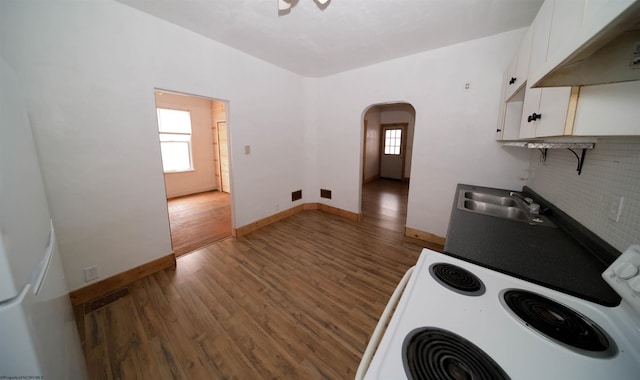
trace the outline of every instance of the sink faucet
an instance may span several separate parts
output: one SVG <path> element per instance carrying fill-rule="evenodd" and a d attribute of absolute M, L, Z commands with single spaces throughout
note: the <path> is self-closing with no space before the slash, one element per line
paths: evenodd
<path fill-rule="evenodd" d="M 539 214 L 540 206 L 539 204 L 535 203 L 533 203 L 533 199 L 528 197 L 523 197 L 522 194 L 514 192 L 510 192 L 510 196 L 517 196 L 522 199 L 525 203 L 526 207 L 532 215 L 533 214 Z"/>
<path fill-rule="evenodd" d="M 520 193 L 514 192 L 510 192 L 509 196 L 517 196 L 523 200 L 527 205 L 529 205 L 533 203 L 533 199 L 528 197 L 523 197 Z"/>

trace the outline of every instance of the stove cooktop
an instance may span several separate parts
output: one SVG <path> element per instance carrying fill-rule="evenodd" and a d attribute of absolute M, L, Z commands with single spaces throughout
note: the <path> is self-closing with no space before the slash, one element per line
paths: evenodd
<path fill-rule="evenodd" d="M 452 257 L 424 249 L 366 374 L 364 379 L 421 378 L 424 371 L 442 371 L 454 378 L 463 378 L 473 371 L 494 378 L 530 379 L 553 378 L 571 379 L 636 378 L 640 367 L 640 326 L 638 314 L 625 302 L 616 307 L 607 307 L 547 288 Z M 441 266 L 463 289 L 472 283 L 470 295 L 454 286 L 446 285 L 435 274 Z M 445 347 L 458 347 L 439 354 L 430 353 L 430 347 L 436 343 Z M 477 360 L 454 355 L 453 351 L 477 356 Z M 589 335 L 589 339 L 582 339 L 580 334 Z M 512 308 L 511 303 L 525 305 Z M 478 293 L 478 282 L 483 291 Z M 483 364 L 474 370 L 477 363 Z"/>

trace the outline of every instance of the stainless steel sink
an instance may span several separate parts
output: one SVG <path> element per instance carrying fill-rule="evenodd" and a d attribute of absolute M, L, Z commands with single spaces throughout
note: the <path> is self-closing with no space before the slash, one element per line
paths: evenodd
<path fill-rule="evenodd" d="M 489 194 L 470 191 L 464 191 L 464 198 L 476 201 L 498 205 L 514 207 L 517 207 L 517 202 L 513 198 L 506 196 L 498 196 Z"/>
<path fill-rule="evenodd" d="M 503 218 L 526 222 L 530 222 L 527 213 L 516 207 L 499 205 L 490 203 L 465 199 L 463 205 L 464 209 L 475 212 L 498 217 Z"/>
<path fill-rule="evenodd" d="M 544 216 L 530 213 L 524 202 L 519 199 L 507 196 L 502 196 L 475 191 L 461 190 L 458 197 L 458 209 L 466 211 L 520 222 L 524 222 L 533 225 L 537 225 L 551 227 L 555 227 L 555 224 L 550 221 Z"/>

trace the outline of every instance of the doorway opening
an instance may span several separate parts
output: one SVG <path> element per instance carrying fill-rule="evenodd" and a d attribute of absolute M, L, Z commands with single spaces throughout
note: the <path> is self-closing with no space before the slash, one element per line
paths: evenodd
<path fill-rule="evenodd" d="M 170 91 L 155 89 L 155 95 L 162 160 L 173 251 L 177 257 L 186 254 L 232 235 L 232 208 L 227 119 L 227 101 Z"/>
<path fill-rule="evenodd" d="M 413 139 L 415 124 L 415 108 L 408 103 L 373 104 L 363 113 L 363 137 L 361 191 L 361 222 L 404 233 L 405 228 L 410 181 L 411 159 L 413 148 Z"/>

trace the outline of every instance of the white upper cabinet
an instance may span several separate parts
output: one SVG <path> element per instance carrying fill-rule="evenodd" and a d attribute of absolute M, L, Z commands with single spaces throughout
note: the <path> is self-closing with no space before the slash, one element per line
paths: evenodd
<path fill-rule="evenodd" d="M 528 82 L 525 95 L 519 137 L 520 139 L 554 136 L 562 136 L 567 134 L 566 125 L 571 89 L 570 87 L 547 88 L 531 88 Z M 547 0 L 543 4 L 532 25 L 533 32 L 529 65 L 529 75 L 546 62 L 551 40 L 556 40 L 563 29 L 560 25 L 562 20 L 555 18 L 554 10 L 556 3 L 562 3 L 562 1 Z M 551 33 L 554 29 L 553 39 Z"/>
<path fill-rule="evenodd" d="M 532 29 L 530 26 L 525 34 L 514 57 L 505 71 L 501 100 L 500 117 L 496 131 L 496 140 L 514 140 L 519 138 L 520 120 L 521 120 L 524 97 L 524 87 L 527 79 L 531 46 Z"/>
<path fill-rule="evenodd" d="M 628 31 L 614 38 L 613 43 L 599 51 L 600 55 L 594 55 L 590 57 L 590 70 L 585 70 L 583 77 L 587 83 L 595 83 L 599 77 L 609 82 L 633 79 L 629 72 L 635 72 L 636 80 L 594 85 L 586 85 L 581 87 L 572 135 L 586 136 L 640 135 L 640 79 L 640 67 L 634 69 L 630 67 L 633 48 L 639 49 L 637 44 L 640 43 L 640 15 L 637 14 L 640 1 L 636 0 L 589 0 L 585 3 L 583 24 L 580 30 L 582 33 L 601 34 L 600 30 L 615 19 L 627 19 L 631 17 L 633 28 L 617 27 Z M 623 11 L 627 14 L 631 12 L 632 16 L 624 16 Z M 635 2 L 635 12 L 631 6 Z"/>
<path fill-rule="evenodd" d="M 563 31 L 555 46 L 550 46 L 549 54 L 545 64 L 529 73 L 529 81 L 532 86 L 546 87 L 602 84 L 640 80 L 640 71 L 629 66 L 629 61 L 640 35 L 638 24 L 640 20 L 640 0 L 556 0 L 555 13 L 562 22 L 557 24 Z M 575 25 L 580 17 L 580 24 Z"/>
<path fill-rule="evenodd" d="M 592 30 L 592 34 L 595 34 L 607 25 L 618 16 L 632 4 L 637 0 L 589 0 L 581 2 L 584 3 L 584 28 L 587 31 Z M 562 0 L 566 2 L 573 2 L 573 0 Z"/>
<path fill-rule="evenodd" d="M 585 10 L 586 0 L 558 0 L 554 2 L 553 17 L 551 25 L 547 55 L 549 59 L 561 49 L 562 45 L 566 43 L 567 36 L 570 36 L 582 28 L 583 18 Z M 590 0 L 588 4 L 592 5 L 594 3 Z"/>
<path fill-rule="evenodd" d="M 522 59 L 528 55 L 522 43 L 506 74 L 502 97 L 501 117 L 497 130 L 497 140 L 528 139 L 561 136 L 587 136 L 640 135 L 640 66 L 633 63 L 640 54 L 640 0 L 546 0 L 529 29 L 525 40 L 530 37 L 530 47 L 527 65 L 522 65 Z M 508 82 L 512 77 L 514 82 L 523 77 L 517 71 L 527 66 L 524 87 L 517 86 L 510 88 Z M 570 62 L 558 70 L 553 69 L 562 62 Z M 539 85 L 556 87 L 532 87 Z M 633 70 L 633 76 L 626 73 Z"/>
<path fill-rule="evenodd" d="M 527 79 L 531 49 L 532 29 L 530 26 L 525 34 L 520 44 L 517 52 L 506 71 L 507 73 L 505 80 L 505 95 L 504 99 L 507 100 L 511 98 L 515 93 L 523 87 Z"/>
<path fill-rule="evenodd" d="M 517 79 L 516 74 L 518 58 L 518 54 L 515 54 L 513 58 L 507 67 L 505 71 L 503 82 L 503 88 L 501 100 L 506 101 L 511 97 L 516 90 L 516 81 Z"/>

